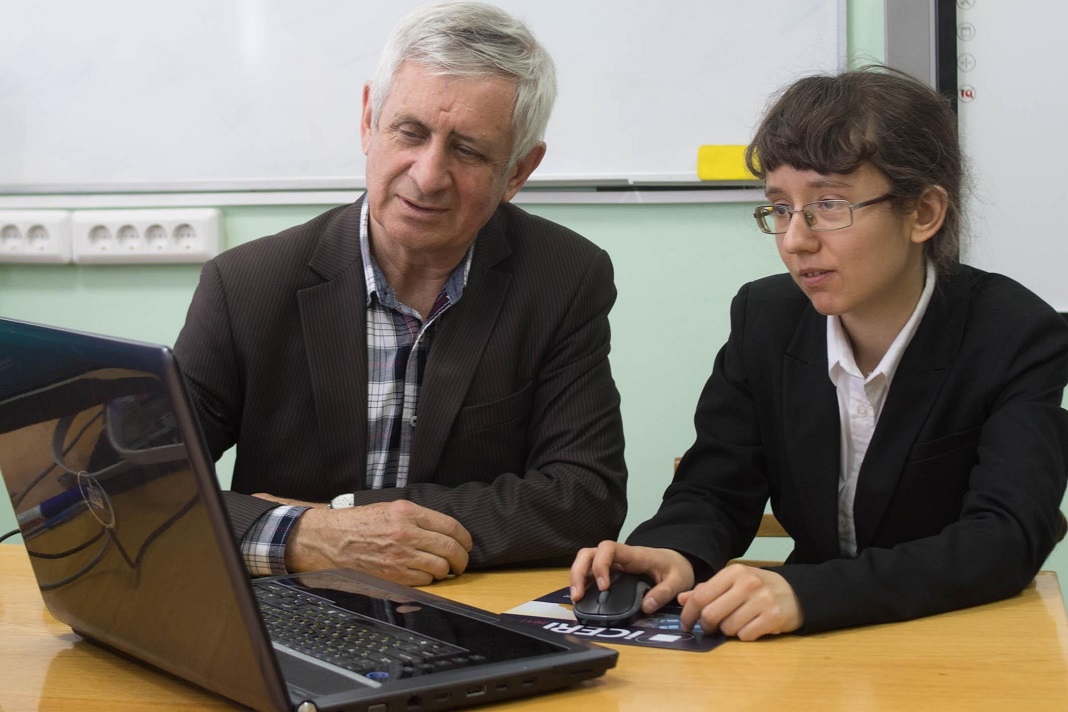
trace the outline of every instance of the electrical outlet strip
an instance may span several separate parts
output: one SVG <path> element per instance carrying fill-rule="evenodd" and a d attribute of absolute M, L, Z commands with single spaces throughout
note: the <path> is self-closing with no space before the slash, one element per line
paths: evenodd
<path fill-rule="evenodd" d="M 70 212 L 63 210 L 14 210 L 0 212 L 0 262 L 13 263 L 47 263 L 58 264 L 71 262 L 72 257 Z"/>
<path fill-rule="evenodd" d="M 201 263 L 213 257 L 219 252 L 221 215 L 219 209 L 209 208 L 196 209 L 123 210 L 80 210 L 72 212 L 72 226 L 73 262 L 80 263 Z"/>

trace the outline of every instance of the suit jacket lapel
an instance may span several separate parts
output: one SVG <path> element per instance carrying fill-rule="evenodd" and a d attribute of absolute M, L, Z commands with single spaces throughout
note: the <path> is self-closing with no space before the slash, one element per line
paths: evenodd
<path fill-rule="evenodd" d="M 324 472 L 343 492 L 363 488 L 367 453 L 366 287 L 359 245 L 359 220 L 362 198 L 344 211 L 323 229 L 323 235 L 308 267 L 325 279 L 323 283 L 298 291 L 297 296 L 313 394 L 324 456 Z"/>
<path fill-rule="evenodd" d="M 418 408 L 418 421 L 412 447 L 408 482 L 428 481 L 432 478 L 456 417 L 480 362 L 484 347 L 497 322 L 498 315 L 511 281 L 511 272 L 499 263 L 512 253 L 504 234 L 505 217 L 499 209 L 477 236 L 470 274 L 461 299 L 442 315 L 437 325 L 424 374 Z"/>
<path fill-rule="evenodd" d="M 840 453 L 838 408 L 836 392 L 827 372 L 826 318 L 809 306 L 803 313 L 793 339 L 783 358 L 783 424 L 790 476 L 796 500 L 802 503 L 811 541 L 816 542 L 818 556 L 830 558 L 838 555 L 837 507 Z"/>
<path fill-rule="evenodd" d="M 939 393 L 940 387 L 960 344 L 968 301 L 966 280 L 949 275 L 940 277 L 928 308 L 897 369 L 858 476 L 854 513 L 858 550 L 868 546 L 874 537 L 921 429 Z"/>

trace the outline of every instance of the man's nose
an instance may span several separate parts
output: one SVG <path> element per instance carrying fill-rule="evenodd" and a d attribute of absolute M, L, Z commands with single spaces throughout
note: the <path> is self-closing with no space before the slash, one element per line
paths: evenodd
<path fill-rule="evenodd" d="M 447 187 L 451 179 L 449 162 L 446 149 L 431 142 L 424 145 L 418 153 L 409 171 L 412 178 L 423 193 L 429 194 L 441 191 Z"/>

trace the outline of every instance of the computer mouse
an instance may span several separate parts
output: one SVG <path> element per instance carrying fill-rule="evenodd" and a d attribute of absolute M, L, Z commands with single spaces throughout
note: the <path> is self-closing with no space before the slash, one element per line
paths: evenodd
<path fill-rule="evenodd" d="M 584 625 L 611 626 L 625 625 L 632 622 L 641 615 L 641 603 L 645 594 L 655 583 L 646 575 L 621 572 L 614 572 L 611 577 L 609 588 L 599 592 L 595 586 L 588 589 L 582 599 L 573 604 L 573 610 L 577 620 Z"/>

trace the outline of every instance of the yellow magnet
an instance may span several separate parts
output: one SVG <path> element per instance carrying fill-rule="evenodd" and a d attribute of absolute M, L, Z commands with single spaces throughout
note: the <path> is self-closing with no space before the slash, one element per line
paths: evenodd
<path fill-rule="evenodd" d="M 697 167 L 698 179 L 712 181 L 751 181 L 757 179 L 746 166 L 744 156 L 746 145 L 703 145 L 698 148 Z"/>

